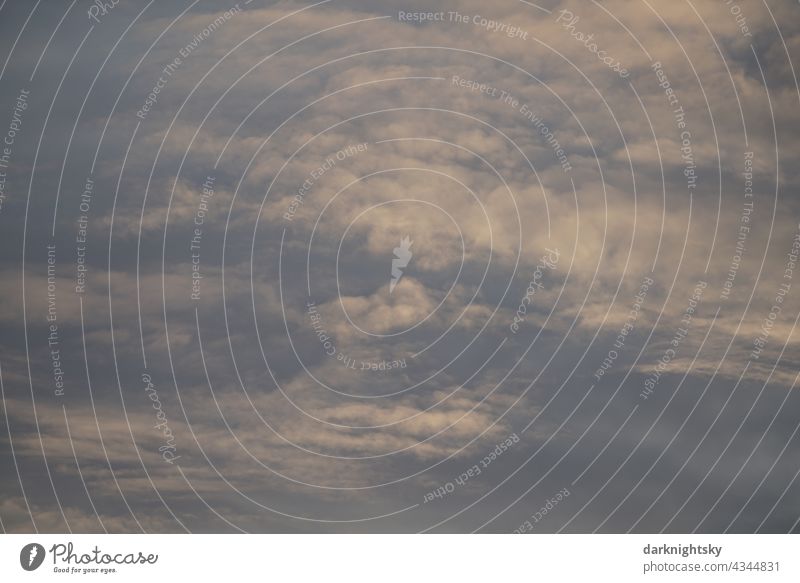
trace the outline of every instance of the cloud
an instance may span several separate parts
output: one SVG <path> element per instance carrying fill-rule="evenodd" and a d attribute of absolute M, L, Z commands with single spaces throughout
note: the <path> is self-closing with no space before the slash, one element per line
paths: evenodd
<path fill-rule="evenodd" d="M 440 530 L 512 530 L 530 510 L 585 472 L 586 481 L 541 529 L 662 529 L 678 511 L 680 529 L 724 530 L 740 510 L 736 497 L 762 496 L 735 520 L 741 529 L 792 529 L 768 512 L 791 478 L 784 460 L 774 472 L 728 459 L 760 441 L 773 414 L 783 423 L 764 438 L 765 459 L 776 459 L 792 429 L 780 399 L 794 392 L 797 300 L 794 283 L 798 172 L 794 164 L 800 113 L 792 60 L 800 43 L 794 3 L 741 4 L 741 19 L 724 5 L 603 3 L 446 1 L 423 7 L 393 0 L 308 5 L 290 1 L 185 10 L 170 1 L 148 10 L 126 31 L 139 9 L 120 5 L 76 48 L 87 28 L 82 14 L 69 15 L 37 63 L 54 25 L 43 8 L 31 18 L 5 73 L 0 109 L 9 120 L 18 87 L 31 87 L 31 101 L 1 191 L 0 309 L 4 406 L 8 421 L 0 516 L 7 531 L 32 531 L 25 493 L 38 530 L 109 531 L 251 530 L 256 531 L 416 531 L 443 521 Z M 431 506 L 423 494 L 455 479 L 514 432 L 522 439 L 473 481 Z M 702 440 L 701 422 L 682 426 L 689 412 L 728 436 L 753 407 L 756 412 L 730 454 L 703 444 L 696 459 L 687 456 Z M 182 460 L 177 466 L 164 462 L 152 402 L 142 388 L 142 374 L 152 377 Z M 670 348 L 676 348 L 652 401 L 638 398 L 643 382 Z M 413 241 L 413 255 L 390 293 L 393 251 L 405 236 Z M 67 385 L 63 399 L 54 395 L 51 325 L 55 327 Z M 10 2 L 0 20 L 10 39 L 28 18 L 18 2 Z M 645 277 L 654 281 L 622 346 L 618 341 Z M 699 281 L 706 285 L 684 339 L 673 346 Z M 399 10 L 441 10 L 441 21 L 414 23 L 399 19 Z M 719 510 L 700 526 L 687 518 L 697 505 L 720 498 Z M 545 250 L 558 250 L 559 261 L 540 281 L 535 272 Z M 87 288 L 76 294 L 78 252 L 86 251 Z M 713 387 L 702 404 L 674 391 L 679 381 L 694 395 Z M 617 355 L 601 382 L 592 375 L 612 351 Z M 80 197 L 89 174 L 96 185 L 90 206 Z M 735 383 L 741 387 L 733 404 L 714 420 Z M 600 58 L 600 52 L 627 68 L 623 78 Z M 79 220 L 88 223 L 86 250 L 76 238 Z M 522 304 L 526 315 L 517 332 L 509 329 Z M 664 475 L 682 477 L 661 496 Z M 48 273 L 48 244 L 56 245 L 56 260 Z M 758 360 L 751 352 L 766 332 Z M 504 23 L 527 34 L 510 37 Z"/>

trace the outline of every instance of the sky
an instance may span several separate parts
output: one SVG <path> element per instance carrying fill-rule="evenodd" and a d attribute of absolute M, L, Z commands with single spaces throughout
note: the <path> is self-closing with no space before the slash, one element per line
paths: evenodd
<path fill-rule="evenodd" d="M 795 62 L 800 54 L 800 5 L 790 0 L 433 1 L 373 0 L 106 3 L 5 0 L 0 5 L 0 428 L 0 525 L 4 532 L 577 533 L 799 532 L 800 526 L 798 344 L 800 281 L 800 97 Z"/>

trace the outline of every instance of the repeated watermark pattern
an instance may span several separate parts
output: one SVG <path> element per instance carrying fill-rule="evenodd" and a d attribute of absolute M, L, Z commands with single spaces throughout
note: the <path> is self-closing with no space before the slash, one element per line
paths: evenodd
<path fill-rule="evenodd" d="M 6 2 L 0 3 L 5 42 L 0 43 L 0 368 L 4 455 L 0 457 L 0 531 L 17 533 L 148 532 L 797 532 L 797 352 L 800 303 L 794 279 L 800 254 L 798 146 L 800 87 L 796 78 L 800 4 L 786 0 L 758 4 L 724 0 L 701 3 L 521 1 L 240 2 Z M 25 539 L 13 550 L 13 570 L 75 575 L 112 574 L 136 565 L 144 578 L 158 556 L 141 546 L 121 555 L 78 541 Z"/>

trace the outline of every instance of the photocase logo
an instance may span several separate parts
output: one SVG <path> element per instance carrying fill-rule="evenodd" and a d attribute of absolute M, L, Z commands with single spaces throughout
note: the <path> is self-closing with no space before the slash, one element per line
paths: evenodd
<path fill-rule="evenodd" d="M 37 543 L 30 543 L 23 547 L 20 553 L 20 563 L 23 569 L 27 571 L 33 571 L 40 567 L 45 558 L 45 550 L 43 546 Z"/>
<path fill-rule="evenodd" d="M 394 257 L 392 260 L 392 264 L 390 286 L 390 296 L 396 287 L 403 275 L 403 270 L 407 267 L 413 256 L 411 249 L 413 243 L 407 235 L 400 242 L 400 246 L 394 248 Z"/>

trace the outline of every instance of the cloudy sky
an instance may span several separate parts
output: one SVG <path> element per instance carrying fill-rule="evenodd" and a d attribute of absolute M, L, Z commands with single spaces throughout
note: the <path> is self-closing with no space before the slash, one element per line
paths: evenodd
<path fill-rule="evenodd" d="M 800 5 L 790 0 L 566 1 L 264 0 L 107 3 L 4 0 L 0 6 L 0 376 L 0 527 L 16 532 L 790 532 L 800 521 L 798 349 L 800 221 L 800 92 L 794 63 L 800 55 Z"/>

